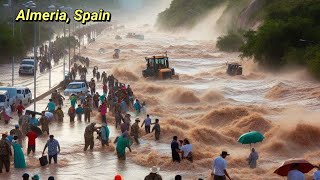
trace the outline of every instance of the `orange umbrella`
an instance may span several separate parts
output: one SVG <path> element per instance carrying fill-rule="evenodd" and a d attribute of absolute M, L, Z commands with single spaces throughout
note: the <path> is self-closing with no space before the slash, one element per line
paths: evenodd
<path fill-rule="evenodd" d="M 302 172 L 303 173 L 307 173 L 313 169 L 314 167 L 314 165 L 313 165 L 307 161 L 303 159 L 289 159 L 284 162 L 282 166 L 275 170 L 274 173 L 275 173 L 281 176 L 287 176 L 289 172 L 294 164 L 298 164 L 298 170 Z"/>

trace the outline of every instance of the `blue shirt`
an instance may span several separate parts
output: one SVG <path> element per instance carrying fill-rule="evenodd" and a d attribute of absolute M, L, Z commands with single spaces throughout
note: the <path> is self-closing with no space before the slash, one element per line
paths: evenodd
<path fill-rule="evenodd" d="M 147 118 L 143 121 L 145 122 L 145 126 L 150 126 L 151 124 L 151 119 L 149 118 Z"/>
<path fill-rule="evenodd" d="M 55 111 L 55 104 L 53 102 L 49 102 L 48 105 L 48 111 Z"/>
<path fill-rule="evenodd" d="M 39 122 L 38 119 L 34 118 L 30 118 L 29 123 L 30 126 L 38 126 Z"/>
<path fill-rule="evenodd" d="M 78 107 L 77 109 L 76 107 L 76 114 L 83 114 L 83 108 L 82 107 Z"/>
<path fill-rule="evenodd" d="M 48 155 L 51 156 L 56 155 L 58 152 L 59 142 L 55 139 L 54 138 L 51 142 L 50 138 L 47 142 L 48 150 Z"/>

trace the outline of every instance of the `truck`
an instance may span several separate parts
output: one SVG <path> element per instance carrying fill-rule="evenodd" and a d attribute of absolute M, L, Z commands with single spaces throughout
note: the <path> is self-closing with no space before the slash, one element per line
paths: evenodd
<path fill-rule="evenodd" d="M 9 93 L 5 90 L 0 90 L 0 109 L 5 109 L 9 107 Z"/>
<path fill-rule="evenodd" d="M 227 63 L 227 69 L 226 73 L 231 76 L 242 75 L 242 71 L 243 71 L 242 65 L 241 65 L 237 63 Z"/>
<path fill-rule="evenodd" d="M 19 75 L 34 75 L 35 71 L 37 70 L 37 66 L 33 57 L 29 57 L 25 58 L 21 61 L 19 69 Z"/>
<path fill-rule="evenodd" d="M 12 104 L 17 102 L 17 89 L 14 87 L 0 87 L 0 91 L 7 91 L 9 96 L 9 105 L 11 106 Z"/>

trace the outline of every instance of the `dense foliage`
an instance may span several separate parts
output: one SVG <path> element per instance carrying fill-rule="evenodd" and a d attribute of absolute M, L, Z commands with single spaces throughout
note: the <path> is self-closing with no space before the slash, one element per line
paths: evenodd
<path fill-rule="evenodd" d="M 232 52 L 239 51 L 240 47 L 243 46 L 244 42 L 242 35 L 238 33 L 234 32 L 229 32 L 227 35 L 219 37 L 217 41 L 216 47 L 220 49 L 219 50 L 228 52 Z"/>
<path fill-rule="evenodd" d="M 11 59 L 9 58 L 13 56 L 19 57 L 24 56 L 27 52 L 27 51 L 31 50 L 34 44 L 34 23 L 30 23 L 24 22 L 20 24 L 21 26 L 21 31 L 20 33 L 20 28 L 18 24 L 15 26 L 15 36 L 13 37 L 12 25 L 7 23 L 2 22 L 0 25 L 0 63 L 6 62 L 7 61 Z M 51 38 L 53 34 L 52 30 L 46 26 L 40 25 L 40 42 L 39 39 L 39 35 L 38 33 L 39 27 L 37 23 L 36 26 L 37 32 L 36 37 L 37 41 L 37 45 L 41 44 Z"/>
<path fill-rule="evenodd" d="M 245 34 L 246 44 L 241 49 L 243 57 L 254 57 L 259 63 L 269 67 L 276 68 L 286 64 L 298 64 L 307 66 L 311 73 L 320 78 L 320 57 L 319 53 L 320 35 L 320 0 L 280 0 L 282 1 L 270 0 L 266 8 L 267 15 L 263 24 L 256 32 L 250 31 Z"/>
<path fill-rule="evenodd" d="M 200 20 L 203 17 L 215 6 L 225 1 L 226 0 L 173 0 L 169 8 L 159 14 L 157 22 L 160 28 L 170 30 L 179 28 L 184 27 L 191 27 L 196 24 L 196 22 Z"/>

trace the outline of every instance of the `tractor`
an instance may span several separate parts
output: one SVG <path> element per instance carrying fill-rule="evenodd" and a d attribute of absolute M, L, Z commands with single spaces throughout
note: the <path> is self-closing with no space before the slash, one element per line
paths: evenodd
<path fill-rule="evenodd" d="M 227 74 L 229 74 L 231 76 L 242 75 L 242 65 L 241 65 L 237 63 L 227 63 L 227 72 L 226 70 Z"/>
<path fill-rule="evenodd" d="M 152 77 L 155 79 L 163 80 L 166 79 L 179 79 L 179 76 L 175 74 L 175 72 L 174 68 L 170 68 L 169 65 L 169 58 L 166 56 L 154 56 L 150 57 L 145 57 L 147 68 L 144 70 L 142 72 L 143 77 L 147 78 Z"/>

